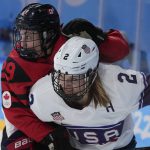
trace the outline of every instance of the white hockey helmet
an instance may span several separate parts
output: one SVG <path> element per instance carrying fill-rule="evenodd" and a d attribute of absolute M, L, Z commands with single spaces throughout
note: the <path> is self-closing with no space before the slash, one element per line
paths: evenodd
<path fill-rule="evenodd" d="M 60 49 L 56 54 L 54 58 L 54 69 L 58 71 L 59 70 L 62 72 L 60 73 L 77 74 L 81 74 L 85 73 L 90 69 L 94 70 L 96 68 L 99 61 L 99 52 L 98 48 L 95 43 L 95 42 L 90 39 L 86 39 L 81 37 L 76 37 L 73 37 L 66 42 Z"/>
<path fill-rule="evenodd" d="M 77 37 L 73 37 L 66 42 L 60 49 L 56 54 L 54 58 L 54 70 L 52 73 L 52 81 L 54 89 L 57 94 L 62 97 L 65 102 L 70 106 L 76 108 L 80 105 L 79 102 L 83 97 L 89 90 L 95 79 L 99 62 L 99 51 L 97 46 L 93 40 L 80 37 L 75 36 Z"/>

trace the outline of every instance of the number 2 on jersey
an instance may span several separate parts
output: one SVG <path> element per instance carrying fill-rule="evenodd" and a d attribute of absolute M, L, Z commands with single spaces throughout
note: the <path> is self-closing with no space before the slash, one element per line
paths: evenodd
<path fill-rule="evenodd" d="M 118 75 L 118 79 L 120 82 L 124 82 L 125 80 L 129 83 L 137 84 L 137 80 L 136 75 L 130 74 L 132 75 L 130 75 L 123 73 L 119 73 Z"/>

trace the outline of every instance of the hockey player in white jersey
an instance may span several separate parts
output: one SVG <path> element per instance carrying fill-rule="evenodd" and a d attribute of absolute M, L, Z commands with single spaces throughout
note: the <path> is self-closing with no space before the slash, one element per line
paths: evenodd
<path fill-rule="evenodd" d="M 99 51 L 96 45 L 92 40 L 79 37 L 73 37 L 66 42 L 55 55 L 54 60 L 54 71 L 36 82 L 30 92 L 30 104 L 31 108 L 37 117 L 44 122 L 52 122 L 66 127 L 69 134 L 70 143 L 74 149 L 83 150 L 134 150 L 136 143 L 133 131 L 134 126 L 131 115 L 132 112 L 150 104 L 150 76 L 146 77 L 143 73 L 132 70 L 127 70 L 115 65 L 99 63 Z M 50 138 L 53 142 L 53 137 L 51 133 Z"/>

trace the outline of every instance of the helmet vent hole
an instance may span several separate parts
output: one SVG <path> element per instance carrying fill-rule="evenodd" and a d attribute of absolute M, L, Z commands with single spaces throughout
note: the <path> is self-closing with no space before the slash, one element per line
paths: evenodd
<path fill-rule="evenodd" d="M 81 51 L 78 56 L 79 57 L 81 57 Z"/>

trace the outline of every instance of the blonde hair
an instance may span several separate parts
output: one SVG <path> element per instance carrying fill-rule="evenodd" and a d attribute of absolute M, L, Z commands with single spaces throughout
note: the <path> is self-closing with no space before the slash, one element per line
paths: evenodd
<path fill-rule="evenodd" d="M 108 103 L 110 103 L 110 100 L 106 92 L 105 93 L 105 89 L 104 89 L 99 75 L 98 74 L 97 72 L 97 76 L 92 86 L 91 87 L 89 94 L 89 97 L 92 99 L 93 98 L 95 106 L 95 109 L 99 103 L 100 107 L 101 106 L 107 107 Z"/>

